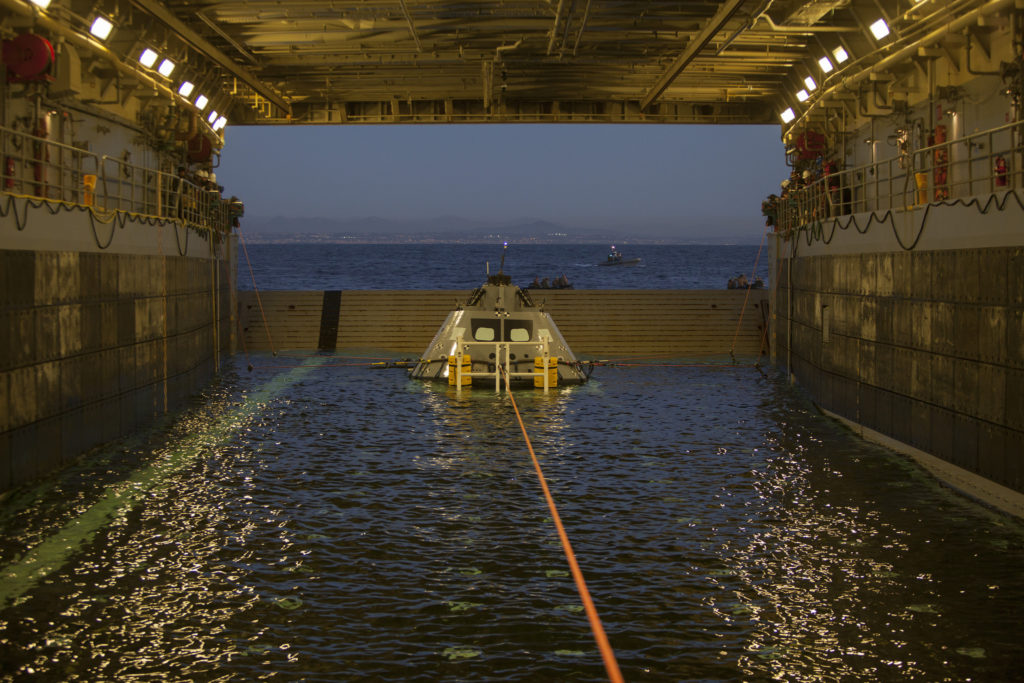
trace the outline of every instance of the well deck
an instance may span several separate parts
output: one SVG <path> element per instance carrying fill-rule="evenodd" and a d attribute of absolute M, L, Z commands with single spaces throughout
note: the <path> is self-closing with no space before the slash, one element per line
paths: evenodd
<path fill-rule="evenodd" d="M 765 290 L 720 290 L 545 290 L 530 292 L 535 302 L 545 307 L 576 354 L 591 357 L 656 354 L 670 354 L 687 357 L 728 354 L 755 355 L 761 352 L 768 312 Z M 277 350 L 334 350 L 375 349 L 400 353 L 422 353 L 455 304 L 465 301 L 470 292 L 461 290 L 348 290 L 344 291 L 262 291 L 258 300 L 255 292 L 239 292 L 240 326 L 246 351 Z"/>

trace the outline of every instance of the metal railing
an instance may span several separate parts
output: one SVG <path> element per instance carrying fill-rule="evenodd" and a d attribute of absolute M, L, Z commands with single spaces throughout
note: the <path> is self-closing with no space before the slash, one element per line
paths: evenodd
<path fill-rule="evenodd" d="M 194 181 L 179 173 L 170 173 L 129 163 L 123 159 L 95 153 L 0 126 L 0 192 L 91 208 L 99 212 L 125 212 L 149 218 L 180 222 L 189 226 L 205 230 L 230 231 L 233 221 L 240 213 L 240 204 L 233 205 L 221 197 L 219 190 L 206 186 L 198 179 Z"/>
<path fill-rule="evenodd" d="M 929 204 L 970 198 L 1024 187 L 1024 155 L 1022 145 L 1024 122 L 1015 122 L 996 128 L 899 154 L 883 161 L 831 173 L 822 173 L 802 187 L 786 189 L 772 208 L 774 223 L 778 231 L 789 231 L 806 224 L 832 217 L 868 212 L 902 211 Z"/>
<path fill-rule="evenodd" d="M 501 375 L 506 377 L 506 389 L 510 390 L 509 384 L 513 378 L 530 379 L 541 376 L 534 367 L 526 372 L 512 370 L 511 349 L 513 342 L 465 341 L 460 335 L 456 342 L 456 353 L 459 360 L 454 366 L 455 377 L 454 384 L 457 390 L 461 391 L 463 387 L 463 378 L 493 378 L 496 392 L 501 392 Z M 473 349 L 492 351 L 494 370 L 464 372 L 461 361 L 462 355 Z M 542 388 L 546 392 L 557 384 L 549 382 L 549 365 L 550 353 L 548 341 L 544 339 L 538 345 L 538 356 L 543 358 Z M 521 346 L 523 342 L 515 342 L 516 346 Z"/>

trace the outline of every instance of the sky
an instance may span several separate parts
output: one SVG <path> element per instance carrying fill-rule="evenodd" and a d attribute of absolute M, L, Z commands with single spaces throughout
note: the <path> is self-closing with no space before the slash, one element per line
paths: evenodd
<path fill-rule="evenodd" d="M 764 230 L 759 205 L 789 175 L 778 126 L 731 126 L 628 124 L 505 124 L 433 125 L 267 126 L 227 127 L 217 178 L 226 193 L 244 201 L 246 218 L 298 217 L 350 219 L 370 217 L 403 220 L 457 216 L 491 225 L 524 220 L 544 220 L 569 227 L 628 230 L 640 234 L 689 240 L 718 234 L 727 237 L 750 233 L 756 241 Z"/>

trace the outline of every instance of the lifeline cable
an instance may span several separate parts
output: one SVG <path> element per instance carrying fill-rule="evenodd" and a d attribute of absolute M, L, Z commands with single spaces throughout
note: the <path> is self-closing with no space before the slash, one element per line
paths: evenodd
<path fill-rule="evenodd" d="M 738 368 L 751 367 L 746 363 L 717 363 L 713 362 L 703 363 L 627 363 L 617 362 L 612 364 L 594 363 L 597 365 L 608 365 L 616 367 L 632 368 L 634 367 L 647 368 L 662 367 L 660 368 L 674 367 L 697 368 Z"/>
<path fill-rule="evenodd" d="M 620 683 L 624 680 L 588 590 L 551 494 L 511 391 L 507 392 L 520 427 L 561 542 L 575 582 L 582 601 L 610 681 Z M 506 374 L 505 379 L 507 384 L 509 379 Z"/>
<path fill-rule="evenodd" d="M 79 204 L 61 199 L 51 199 L 6 192 L 0 192 L 7 200 L 0 204 L 0 218 L 13 215 L 16 229 L 20 233 L 27 228 L 30 213 L 29 208 L 45 208 L 52 216 L 63 212 L 79 211 L 88 213 L 90 225 L 97 249 L 104 250 L 110 247 L 118 228 L 122 229 L 129 223 L 137 225 L 162 226 L 169 223 L 178 226 L 178 222 L 164 218 L 118 209 L 105 210 Z M 176 228 L 175 234 L 178 245 L 178 254 L 184 257 L 187 253 L 189 235 L 193 229 L 200 233 L 204 230 L 198 226 L 185 226 L 186 232 L 185 246 L 183 250 Z M 105 244 L 100 240 L 96 224 L 111 225 L 111 231 Z M 17 200 L 23 200 L 23 210 L 19 216 Z"/>
<path fill-rule="evenodd" d="M 667 352 L 661 354 L 643 355 L 620 357 L 605 359 L 597 359 L 585 362 L 592 369 L 596 367 L 642 368 L 647 367 L 679 367 L 702 368 L 733 368 L 750 367 L 749 363 L 739 362 L 733 357 L 730 362 L 720 362 L 715 360 L 697 361 L 679 357 L 678 352 Z"/>
<path fill-rule="evenodd" d="M 916 248 L 924 233 L 933 207 L 950 207 L 961 206 L 967 208 L 974 208 L 981 215 L 987 215 L 993 207 L 1000 212 L 1004 212 L 1011 199 L 1024 211 L 1024 203 L 1016 189 L 1010 189 L 1000 197 L 998 192 L 989 195 L 984 202 L 979 198 L 942 200 L 930 202 L 924 207 L 916 236 L 907 244 L 900 235 L 896 225 L 895 215 L 903 209 L 889 209 L 883 212 L 871 211 L 863 228 L 856 214 L 850 214 L 844 224 L 839 216 L 830 218 L 831 228 L 827 240 L 825 236 L 825 222 L 818 218 L 797 227 L 789 227 L 784 232 L 787 239 L 798 240 L 803 232 L 803 240 L 808 247 L 819 240 L 826 245 L 830 243 L 838 230 L 847 230 L 852 226 L 859 234 L 866 234 L 874 222 L 880 225 L 888 224 L 898 245 L 905 251 L 911 251 Z"/>
<path fill-rule="evenodd" d="M 273 356 L 277 357 L 277 352 L 274 347 L 259 291 L 249 257 L 245 241 L 240 226 L 237 230 L 238 237 L 243 249 L 254 290 L 256 296 L 267 337 L 270 348 Z"/>
<path fill-rule="evenodd" d="M 746 288 L 746 292 L 742 309 L 741 310 L 730 351 L 730 355 L 735 362 L 735 350 L 736 342 L 743 320 L 744 315 L 747 305 L 751 288 L 756 274 L 759 260 L 768 234 L 766 230 L 763 234 L 761 243 L 758 250 L 753 268 L 750 285 Z"/>

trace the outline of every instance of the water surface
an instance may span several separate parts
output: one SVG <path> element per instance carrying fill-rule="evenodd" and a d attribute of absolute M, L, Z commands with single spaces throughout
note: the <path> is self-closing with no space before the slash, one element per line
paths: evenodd
<path fill-rule="evenodd" d="M 500 242 L 492 244 L 249 244 L 239 259 L 238 281 L 240 289 L 257 289 L 288 290 L 400 289 L 473 289 L 501 267 L 503 250 Z M 725 289 L 729 279 L 743 272 L 750 279 L 758 275 L 768 282 L 768 254 L 754 245 L 618 245 L 625 258 L 641 257 L 639 266 L 598 267 L 606 258 L 610 245 L 577 244 L 547 245 L 512 243 L 505 252 L 504 270 L 520 286 L 529 285 L 534 278 L 552 280 L 563 274 L 577 289 Z"/>
<path fill-rule="evenodd" d="M 0 676 L 31 680 L 596 681 L 607 679 L 507 396 L 410 381 L 403 370 L 369 368 L 362 359 L 253 356 L 251 374 L 239 358 L 200 402 L 151 432 L 126 439 L 38 486 L 21 488 L 1 503 Z M 517 391 L 518 404 L 626 681 L 737 680 L 1013 680 L 1023 669 L 1024 528 L 953 493 L 894 453 L 863 442 L 815 411 L 799 391 L 753 367 L 709 367 L 678 361 L 645 367 L 598 367 L 590 384 L 550 392 Z"/>

